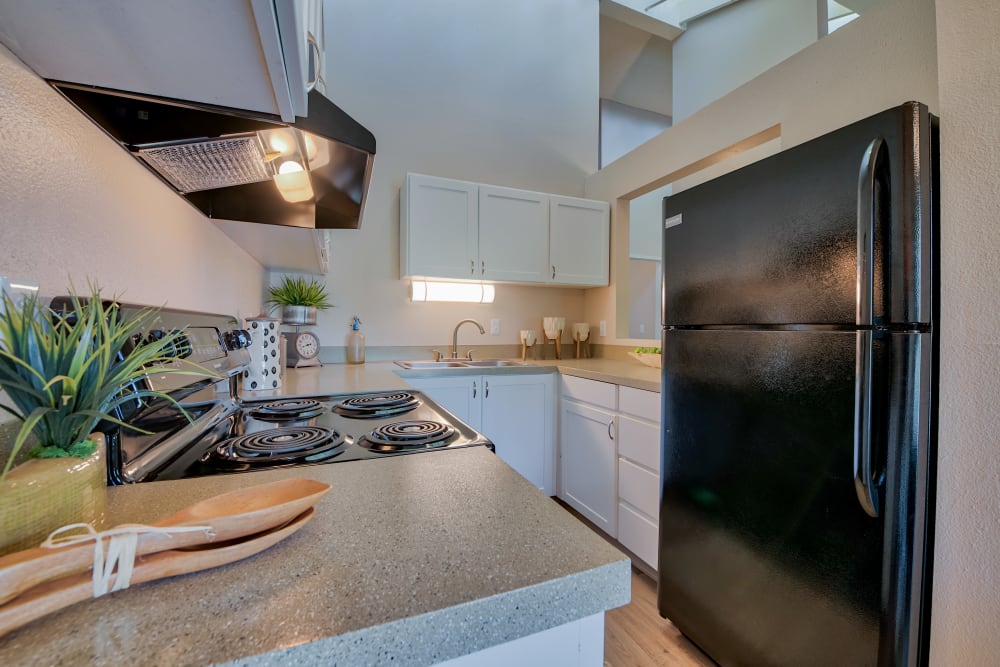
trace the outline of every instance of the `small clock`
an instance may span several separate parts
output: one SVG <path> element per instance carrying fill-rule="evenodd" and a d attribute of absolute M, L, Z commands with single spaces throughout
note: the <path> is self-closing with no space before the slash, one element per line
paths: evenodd
<path fill-rule="evenodd" d="M 286 367 L 297 368 L 322 365 L 318 357 L 320 349 L 318 337 L 310 331 L 286 333 L 288 345 L 286 355 Z"/>

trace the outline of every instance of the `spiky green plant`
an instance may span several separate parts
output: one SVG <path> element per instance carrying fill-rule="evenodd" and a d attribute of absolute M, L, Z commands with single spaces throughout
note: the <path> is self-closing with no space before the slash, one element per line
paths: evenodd
<path fill-rule="evenodd" d="M 23 422 L 0 476 L 1 482 L 31 433 L 37 435 L 38 445 L 28 454 L 35 457 L 75 456 L 84 457 L 93 452 L 95 445 L 87 437 L 103 419 L 125 426 L 112 415 L 119 405 L 135 398 L 161 397 L 176 405 L 172 398 L 154 390 L 138 390 L 124 396 L 122 388 L 145 376 L 147 367 L 169 361 L 182 333 L 172 332 L 137 346 L 126 355 L 119 354 L 134 335 L 147 331 L 157 315 L 157 310 L 145 309 L 126 318 L 115 302 L 103 303 L 98 288 L 91 288 L 91 297 L 84 299 L 71 294 L 71 309 L 63 313 L 53 312 L 33 295 L 16 302 L 5 292 L 0 299 L 0 385 L 14 408 L 0 404 L 1 408 Z M 203 374 L 209 371 L 192 363 L 158 368 L 157 372 Z"/>
<path fill-rule="evenodd" d="M 294 305 L 314 307 L 321 311 L 332 307 L 324 285 L 315 279 L 307 280 L 303 277 L 297 277 L 283 276 L 281 283 L 270 287 L 268 303 L 273 304 L 273 307 L 288 305 Z"/>

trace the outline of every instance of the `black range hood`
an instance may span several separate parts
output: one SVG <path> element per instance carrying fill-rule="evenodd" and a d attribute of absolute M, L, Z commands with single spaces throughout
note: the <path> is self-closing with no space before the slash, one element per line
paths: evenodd
<path fill-rule="evenodd" d="M 294 124 L 284 123 L 279 116 L 57 81 L 48 82 L 160 179 L 209 218 L 317 229 L 358 229 L 371 176 L 376 143 L 373 134 L 315 90 L 308 95 L 308 117 L 297 117 Z"/>

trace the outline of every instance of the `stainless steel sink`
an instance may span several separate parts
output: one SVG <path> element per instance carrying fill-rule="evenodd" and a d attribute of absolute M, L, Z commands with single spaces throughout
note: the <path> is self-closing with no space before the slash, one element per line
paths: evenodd
<path fill-rule="evenodd" d="M 454 368 L 490 368 L 520 366 L 527 366 L 528 364 L 519 361 L 511 360 L 465 360 L 443 359 L 439 361 L 429 360 L 419 360 L 395 361 L 396 364 L 405 369 L 410 370 L 424 370 Z"/>
<path fill-rule="evenodd" d="M 497 367 L 520 366 L 526 366 L 527 364 L 519 361 L 503 360 L 483 360 L 479 361 L 466 361 L 462 363 L 469 367 Z"/>
<path fill-rule="evenodd" d="M 460 361 L 450 360 L 432 361 L 434 360 L 418 360 L 414 361 L 396 361 L 395 363 L 405 369 L 419 370 L 432 369 L 455 368 L 461 368 L 466 367 L 465 363 Z"/>

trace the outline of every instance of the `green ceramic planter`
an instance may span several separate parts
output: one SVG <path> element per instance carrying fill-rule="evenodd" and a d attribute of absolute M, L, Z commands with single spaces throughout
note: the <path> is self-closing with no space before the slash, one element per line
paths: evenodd
<path fill-rule="evenodd" d="M 100 518 L 104 511 L 106 490 L 105 443 L 102 434 L 91 434 L 91 439 L 98 443 L 97 451 L 85 459 L 74 458 L 30 459 L 10 471 L 0 486 L 0 555 L 37 546 L 43 542 L 53 530 L 71 523 L 90 523 Z"/>

